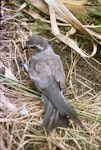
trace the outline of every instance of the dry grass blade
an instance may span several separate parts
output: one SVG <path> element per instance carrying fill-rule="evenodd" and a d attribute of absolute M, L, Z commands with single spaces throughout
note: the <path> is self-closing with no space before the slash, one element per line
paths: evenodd
<path fill-rule="evenodd" d="M 54 0 L 56 1 L 52 0 L 51 3 L 49 0 L 45 0 L 46 3 L 54 9 L 55 13 L 59 15 L 61 17 L 68 23 L 69 23 L 77 30 L 78 30 L 84 34 L 90 37 L 100 44 L 101 44 L 101 43 L 94 38 L 86 29 L 86 28 L 83 27 L 83 26 L 75 16 L 58 0 Z M 99 30 L 99 35 L 101 33 Z"/>
<path fill-rule="evenodd" d="M 53 8 L 54 11 L 68 23 L 69 23 L 76 29 L 82 32 L 82 33 L 88 35 L 86 36 L 91 36 L 82 25 L 76 18 L 75 16 L 74 18 L 74 15 L 61 3 L 57 0 L 56 1 L 52 0 L 51 3 L 49 0 L 45 0 L 46 3 Z"/>
<path fill-rule="evenodd" d="M 28 0 L 28 4 L 29 3 L 37 8 L 46 14 L 49 14 L 48 8 L 46 3 L 42 0 Z"/>
<path fill-rule="evenodd" d="M 73 1 L 69 0 L 59 0 L 63 3 L 71 4 L 78 5 L 82 5 L 86 4 L 88 0 L 79 0 L 81 1 L 77 0 L 71 0 Z"/>
<path fill-rule="evenodd" d="M 61 3 L 57 0 L 58 1 L 54 1 L 54 0 L 50 2 L 51 1 L 46 0 L 45 1 L 49 6 L 52 9 L 50 13 L 50 17 L 52 18 L 51 20 L 52 30 L 53 34 L 59 38 L 59 40 L 63 42 L 76 51 L 83 57 L 91 57 L 95 55 L 97 51 L 97 43 L 101 44 L 100 41 L 97 40 L 100 39 L 100 32 L 99 30 L 95 30 L 95 31 L 91 28 L 89 28 L 89 29 L 81 24 L 67 8 Z M 59 30 L 58 27 L 53 27 L 58 25 L 57 24 L 56 19 L 52 19 L 55 18 L 56 18 L 63 21 L 64 22 L 70 23 L 76 30 L 78 30 L 89 37 L 91 37 L 95 42 L 92 43 L 93 47 L 93 50 L 91 54 L 90 55 L 86 53 L 80 48 L 77 45 L 74 40 L 73 40 L 69 37 L 67 37 L 64 35 L 60 33 L 59 34 Z M 28 2 L 32 5 L 36 7 L 41 11 L 47 14 L 49 14 L 49 12 L 47 8 L 47 5 L 42 1 L 38 2 L 40 1 L 34 1 L 34 2 L 30 0 Z M 41 8 L 45 8 L 44 10 Z M 56 30 L 53 29 L 55 28 Z M 52 16 L 53 14 L 53 18 Z"/>
<path fill-rule="evenodd" d="M 80 49 L 74 41 L 75 40 L 73 40 L 67 36 L 66 36 L 62 34 L 60 34 L 59 28 L 58 28 L 56 20 L 55 13 L 53 9 L 54 8 L 50 6 L 49 8 L 50 12 L 50 16 L 51 22 L 52 31 L 54 34 L 55 35 L 59 38 L 59 40 L 70 46 L 70 47 L 76 51 L 83 57 L 88 57 L 88 58 L 93 56 L 96 54 L 97 48 L 97 46 L 94 42 L 93 46 L 94 44 L 93 48 L 94 48 L 92 53 L 89 55 L 88 55 Z"/>
<path fill-rule="evenodd" d="M 95 55 L 97 50 L 97 46 L 94 42 L 93 49 L 93 53 L 92 51 L 91 55 L 86 56 L 88 55 L 82 51 L 75 43 L 71 38 L 63 36 L 63 35 L 59 33 L 59 31 L 56 20 L 55 12 L 59 14 L 57 15 L 59 15 L 64 18 L 64 20 L 68 22 L 76 29 L 80 31 L 88 36 L 92 37 L 92 39 L 93 39 L 97 42 L 98 42 L 91 34 L 90 35 L 88 31 L 87 33 L 86 27 L 85 29 L 80 22 L 71 14 L 69 10 L 65 8 L 63 4 L 59 3 L 59 1 L 51 1 L 51 4 L 50 1 L 46 0 L 45 0 L 49 6 L 50 12 L 51 23 L 52 29 L 53 34 L 57 36 L 61 41 L 67 44 L 76 51 L 80 54 L 81 54 L 82 57 L 91 57 Z"/>

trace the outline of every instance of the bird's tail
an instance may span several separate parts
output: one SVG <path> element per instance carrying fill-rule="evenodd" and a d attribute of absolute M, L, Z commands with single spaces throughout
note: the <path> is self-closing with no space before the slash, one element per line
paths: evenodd
<path fill-rule="evenodd" d="M 53 105 L 47 98 L 47 97 L 44 96 L 45 111 L 45 113 L 43 121 L 41 128 L 44 128 L 44 126 L 48 134 L 55 128 L 60 127 L 62 127 L 67 128 L 69 125 L 69 118 L 68 120 L 67 116 L 61 116 L 58 111 Z"/>
<path fill-rule="evenodd" d="M 61 117 L 64 116 L 62 117 L 66 116 L 67 117 L 68 116 L 69 117 L 74 121 L 80 124 L 81 125 L 82 125 L 81 121 L 80 121 L 76 112 L 70 104 L 66 101 L 64 95 L 63 97 L 63 93 L 62 95 L 58 88 L 54 87 L 53 87 L 50 85 L 47 89 L 43 90 L 43 94 L 49 99 L 53 106 L 59 113 Z"/>

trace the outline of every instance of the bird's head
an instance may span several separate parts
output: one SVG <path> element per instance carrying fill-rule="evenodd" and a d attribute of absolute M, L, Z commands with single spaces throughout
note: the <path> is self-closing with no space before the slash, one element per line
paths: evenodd
<path fill-rule="evenodd" d="M 32 35 L 34 36 L 30 36 L 28 41 L 26 42 L 26 46 L 22 49 L 24 50 L 29 48 L 33 48 L 37 50 L 39 52 L 43 51 L 47 48 L 48 44 L 48 43 L 42 36 L 38 35 Z"/>

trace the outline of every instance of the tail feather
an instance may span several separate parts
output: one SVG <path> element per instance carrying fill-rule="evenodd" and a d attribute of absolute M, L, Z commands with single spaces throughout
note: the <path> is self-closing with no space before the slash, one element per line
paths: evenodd
<path fill-rule="evenodd" d="M 54 110 L 54 108 L 50 101 L 49 102 L 47 108 L 44 109 L 46 109 L 45 114 L 43 120 L 42 127 L 48 126 L 46 125 L 49 124 L 50 118 L 53 114 Z"/>
<path fill-rule="evenodd" d="M 52 103 L 47 99 L 48 98 L 44 96 L 45 110 L 46 110 L 45 113 L 42 125 L 41 124 L 41 128 L 44 128 L 45 127 L 48 134 L 55 128 L 60 127 L 62 127 L 67 128 L 69 125 L 69 118 L 68 120 L 67 116 L 61 116 L 58 111 L 59 110 L 56 110 Z"/>
<path fill-rule="evenodd" d="M 49 88 L 43 90 L 44 95 L 48 96 L 47 97 L 51 102 L 55 108 L 57 111 L 58 109 L 59 114 L 62 116 L 68 116 L 74 121 L 82 125 L 81 121 L 80 121 L 76 112 L 70 104 L 66 101 L 64 97 L 59 90 L 55 88 L 50 86 L 51 87 L 47 87 Z"/>

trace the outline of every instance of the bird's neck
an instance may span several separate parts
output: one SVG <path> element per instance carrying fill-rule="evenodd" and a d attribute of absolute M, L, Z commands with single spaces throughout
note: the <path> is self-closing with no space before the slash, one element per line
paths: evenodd
<path fill-rule="evenodd" d="M 38 52 L 36 53 L 45 53 L 49 54 L 53 53 L 53 50 L 51 46 L 49 45 L 48 44 L 46 48 L 42 47 L 39 45 L 37 45 Z"/>

